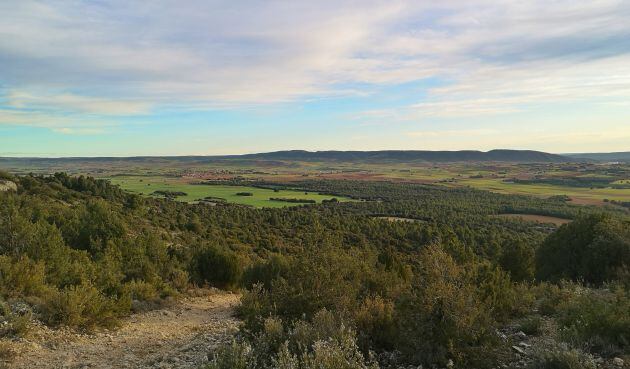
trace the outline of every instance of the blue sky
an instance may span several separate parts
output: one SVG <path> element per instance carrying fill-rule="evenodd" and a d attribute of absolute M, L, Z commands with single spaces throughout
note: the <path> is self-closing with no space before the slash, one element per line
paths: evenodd
<path fill-rule="evenodd" d="M 561 152 L 630 151 L 630 2 L 611 0 L 587 1 L 445 0 L 439 1 L 185 1 L 9 1 L 0 2 L 0 156 L 93 156 L 234 154 L 289 149 L 325 150 L 330 149 L 367 150 L 392 149 L 439 150 L 513 148 Z"/>

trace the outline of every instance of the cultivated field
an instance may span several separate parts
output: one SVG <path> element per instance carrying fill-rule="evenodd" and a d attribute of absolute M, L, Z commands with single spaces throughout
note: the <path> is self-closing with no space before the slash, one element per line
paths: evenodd
<path fill-rule="evenodd" d="M 126 190 L 145 195 L 152 195 L 156 191 L 169 191 L 186 193 L 185 196 L 177 196 L 175 200 L 192 203 L 208 197 L 216 199 L 222 199 L 227 202 L 257 207 L 283 207 L 301 205 L 298 203 L 291 203 L 283 201 L 269 200 L 275 198 L 313 200 L 319 203 L 323 200 L 330 200 L 334 196 L 306 193 L 301 191 L 264 189 L 248 186 L 210 185 L 191 184 L 179 178 L 159 177 L 149 177 L 129 176 L 127 177 L 115 177 L 110 179 L 112 183 Z M 251 193 L 251 196 L 236 195 L 243 192 Z M 349 201 L 345 198 L 334 197 L 341 201 Z"/>

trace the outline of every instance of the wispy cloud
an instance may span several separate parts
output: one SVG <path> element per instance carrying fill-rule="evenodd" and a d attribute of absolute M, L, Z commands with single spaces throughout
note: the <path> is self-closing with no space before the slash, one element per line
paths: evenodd
<path fill-rule="evenodd" d="M 105 132 L 105 130 L 101 128 L 78 128 L 60 127 L 59 127 L 51 129 L 55 132 L 63 134 L 72 135 L 96 135 L 101 134 Z"/>
<path fill-rule="evenodd" d="M 595 102 L 623 107 L 630 95 L 630 2 L 621 0 L 579 1 L 533 1 L 447 0 L 436 2 L 331 0 L 313 1 L 192 1 L 183 6 L 173 1 L 130 2 L 119 0 L 92 2 L 19 0 L 0 2 L 0 71 L 5 105 L 13 110 L 0 111 L 0 123 L 64 127 L 89 126 L 107 121 L 107 117 L 142 115 L 161 108 L 187 110 L 265 105 L 351 94 L 370 94 L 372 86 L 393 85 L 430 78 L 444 81 L 439 87 L 431 88 L 413 104 L 394 109 L 388 108 L 362 112 L 364 118 L 386 121 L 516 114 L 542 104 Z M 363 84 L 358 91 L 348 84 Z"/>

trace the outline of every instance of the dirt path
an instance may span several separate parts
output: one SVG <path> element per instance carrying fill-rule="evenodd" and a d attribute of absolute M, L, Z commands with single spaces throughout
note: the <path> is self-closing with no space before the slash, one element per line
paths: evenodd
<path fill-rule="evenodd" d="M 133 315 L 125 320 L 122 327 L 115 331 L 99 333 L 92 335 L 82 335 L 61 331 L 52 331 L 45 328 L 37 328 L 30 338 L 16 344 L 15 349 L 19 354 L 7 368 L 16 369 L 77 369 L 81 368 L 114 369 L 168 368 L 179 369 L 196 368 L 207 360 L 208 352 L 220 342 L 229 341 L 236 330 L 238 322 L 233 316 L 233 309 L 239 300 L 236 294 L 218 293 L 203 297 L 187 298 L 173 306 L 158 310 Z"/>

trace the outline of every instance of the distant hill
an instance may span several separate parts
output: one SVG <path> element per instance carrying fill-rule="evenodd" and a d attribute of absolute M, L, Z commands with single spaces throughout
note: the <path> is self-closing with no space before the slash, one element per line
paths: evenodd
<path fill-rule="evenodd" d="M 614 162 L 618 161 L 621 162 L 630 162 L 630 152 L 613 152 L 609 153 L 579 153 L 565 154 L 563 155 L 575 159 L 593 160 L 597 161 Z"/>
<path fill-rule="evenodd" d="M 511 162 L 564 162 L 572 160 L 560 155 L 528 150 L 493 150 L 485 152 L 469 150 L 457 151 L 417 151 L 397 150 L 375 151 L 312 151 L 295 150 L 233 156 L 228 158 L 239 158 L 265 160 L 323 161 L 346 161 L 351 162 L 355 161 L 372 162 L 410 162 L 415 161 L 438 162 L 494 161 Z"/>
<path fill-rule="evenodd" d="M 569 162 L 576 158 L 536 151 L 526 150 L 512 150 L 498 149 L 485 152 L 472 150 L 452 151 L 425 151 L 403 150 L 368 151 L 311 151 L 297 150 L 238 155 L 210 156 L 148 156 L 126 157 L 78 157 L 56 158 L 24 158 L 0 157 L 0 164 L 11 165 L 45 165 L 50 166 L 74 163 L 116 163 L 120 164 L 127 163 L 139 164 L 144 163 L 204 163 L 229 160 L 250 161 L 326 161 L 380 163 L 413 162 L 519 162 Z"/>

